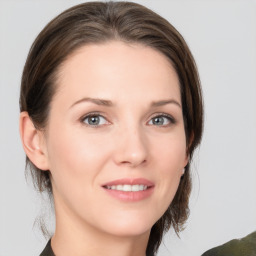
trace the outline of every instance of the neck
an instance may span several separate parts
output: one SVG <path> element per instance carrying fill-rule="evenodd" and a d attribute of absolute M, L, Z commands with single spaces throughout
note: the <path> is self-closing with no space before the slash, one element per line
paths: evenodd
<path fill-rule="evenodd" d="M 68 255 L 77 256 L 140 256 L 146 256 L 146 249 L 150 233 L 148 230 L 146 233 L 134 236 L 120 236 L 107 233 L 100 231 L 77 217 L 72 215 L 70 212 L 61 211 L 61 215 L 55 205 L 56 223 L 56 230 L 51 242 L 52 248 L 56 256 L 70 256 Z"/>

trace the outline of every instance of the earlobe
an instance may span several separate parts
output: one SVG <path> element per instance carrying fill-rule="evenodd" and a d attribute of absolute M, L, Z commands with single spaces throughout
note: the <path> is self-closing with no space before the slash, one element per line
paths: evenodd
<path fill-rule="evenodd" d="M 20 135 L 23 147 L 26 154 L 33 164 L 38 168 L 42 170 L 49 170 L 48 165 L 47 154 L 43 136 L 42 132 L 37 129 L 36 129 L 27 112 L 26 113 L 25 111 L 20 113 L 20 121 L 19 125 Z"/>
<path fill-rule="evenodd" d="M 184 164 L 184 170 L 185 168 L 189 162 L 190 158 L 190 156 L 187 152 Z"/>

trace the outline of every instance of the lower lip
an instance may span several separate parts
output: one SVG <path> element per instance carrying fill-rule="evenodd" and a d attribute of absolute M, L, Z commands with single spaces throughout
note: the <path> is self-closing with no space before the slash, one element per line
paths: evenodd
<path fill-rule="evenodd" d="M 103 187 L 104 190 L 111 196 L 117 199 L 122 201 L 133 202 L 140 201 L 145 199 L 149 197 L 153 192 L 154 187 L 151 187 L 145 190 L 139 191 L 133 192 L 135 191 L 121 191 L 117 190 L 107 189 Z"/>

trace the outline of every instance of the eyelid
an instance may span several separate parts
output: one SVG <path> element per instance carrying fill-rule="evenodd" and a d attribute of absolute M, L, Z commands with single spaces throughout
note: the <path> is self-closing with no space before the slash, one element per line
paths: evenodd
<path fill-rule="evenodd" d="M 104 118 L 106 120 L 107 124 L 110 124 L 109 120 L 104 116 L 105 115 L 100 112 L 96 111 L 95 112 L 91 112 L 86 114 L 82 116 L 79 120 L 82 124 L 89 127 L 96 128 L 103 126 L 107 125 L 106 124 L 102 125 L 103 124 L 99 125 L 90 125 L 85 123 L 84 121 L 85 119 L 90 117 L 97 116 Z"/>
<path fill-rule="evenodd" d="M 99 127 L 104 126 L 111 123 L 105 116 L 102 112 L 96 111 L 85 114 L 79 120 L 82 124 L 87 126 L 90 127 L 95 128 Z M 83 121 L 87 118 L 91 117 L 94 116 L 99 116 L 105 119 L 107 123 L 108 124 L 95 125 L 95 126 L 87 124 Z M 166 125 L 159 125 L 159 127 L 166 127 L 176 123 L 176 122 L 175 118 L 171 115 L 166 113 L 161 113 L 155 113 L 150 119 L 147 123 L 149 123 L 153 118 L 160 117 L 164 117 L 168 119 L 170 123 Z M 149 125 L 153 125 L 155 124 L 151 124 Z M 156 124 L 155 126 L 157 126 Z"/>
<path fill-rule="evenodd" d="M 176 123 L 176 122 L 175 118 L 171 115 L 166 113 L 156 113 L 150 118 L 149 123 L 153 118 L 160 117 L 164 117 L 168 119 L 170 123 L 167 125 L 159 125 L 159 127 L 166 127 Z M 155 126 L 157 126 L 156 124 Z"/>

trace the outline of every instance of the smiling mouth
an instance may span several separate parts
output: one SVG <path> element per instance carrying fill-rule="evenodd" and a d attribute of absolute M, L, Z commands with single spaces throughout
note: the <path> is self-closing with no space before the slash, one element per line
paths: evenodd
<path fill-rule="evenodd" d="M 123 179 L 115 180 L 102 185 L 102 187 L 105 191 L 109 195 L 121 201 L 126 202 L 134 202 L 143 200 L 150 197 L 153 193 L 155 185 L 154 183 L 146 179 L 142 178 L 138 178 L 134 179 L 125 178 Z"/>
<path fill-rule="evenodd" d="M 109 186 L 105 186 L 103 187 L 110 190 L 114 190 L 126 192 L 135 192 L 147 190 L 150 187 L 142 184 L 128 185 L 130 184 L 125 184 L 123 185 L 115 185 Z"/>

